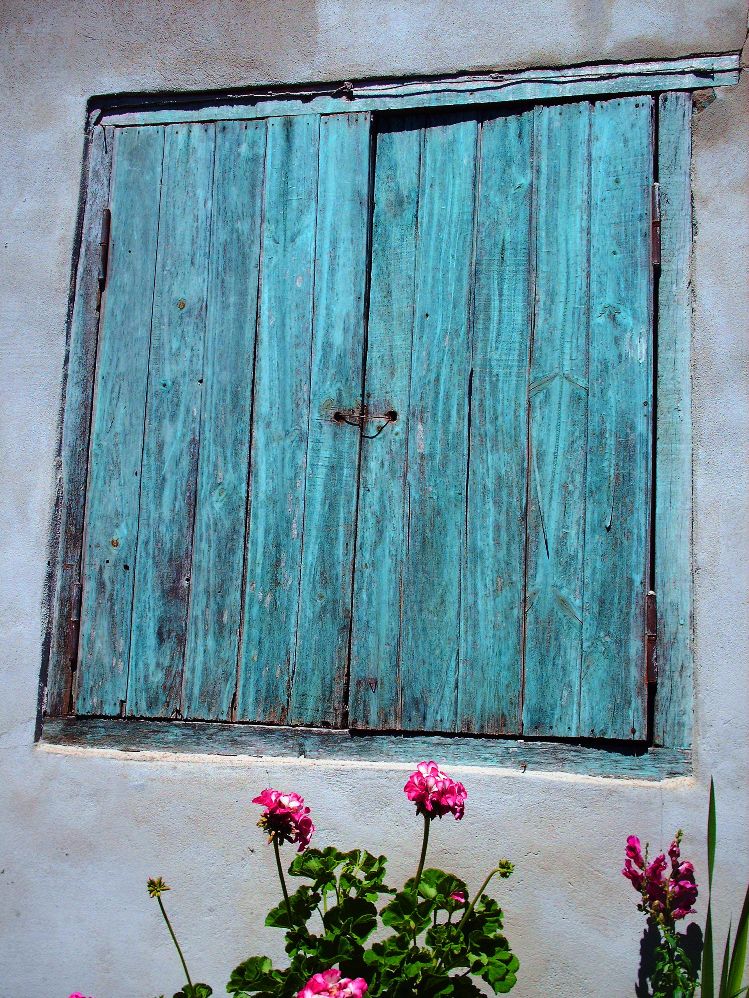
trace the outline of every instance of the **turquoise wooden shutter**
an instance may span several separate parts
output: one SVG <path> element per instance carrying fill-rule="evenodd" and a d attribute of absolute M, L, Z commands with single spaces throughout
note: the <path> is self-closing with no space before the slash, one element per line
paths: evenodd
<path fill-rule="evenodd" d="M 550 106 L 483 118 L 449 115 L 393 120 L 377 134 L 366 392 L 372 411 L 396 410 L 401 418 L 385 433 L 363 445 L 351 663 L 351 723 L 358 727 L 643 739 L 646 734 L 643 629 L 649 536 L 652 367 L 650 224 L 653 150 L 651 98 L 641 97 Z"/>
<path fill-rule="evenodd" d="M 369 115 L 355 114 L 117 129 L 114 159 L 109 277 L 101 322 L 86 520 L 77 709 L 82 714 L 209 718 L 341 724 L 344 707 L 358 439 L 339 430 L 332 417 L 335 406 L 355 408 L 360 397 L 366 264 Z"/>
<path fill-rule="evenodd" d="M 78 713 L 409 730 L 643 739 L 646 735 L 643 614 L 648 565 L 652 435 L 652 282 L 650 220 L 654 148 L 651 98 L 629 97 L 474 113 L 406 114 L 373 122 L 368 113 L 115 128 L 109 281 L 102 305 L 86 516 L 77 700 Z M 362 386 L 367 415 L 397 412 L 395 422 L 336 422 L 335 413 L 360 413 Z"/>
<path fill-rule="evenodd" d="M 530 433 L 531 466 L 529 495 L 524 728 L 527 733 L 644 739 L 646 735 L 646 694 L 644 660 L 644 603 L 647 589 L 652 440 L 652 281 L 650 221 L 653 153 L 652 99 L 640 97 L 537 110 L 535 153 L 539 202 L 536 261 L 536 303 L 531 378 Z"/>

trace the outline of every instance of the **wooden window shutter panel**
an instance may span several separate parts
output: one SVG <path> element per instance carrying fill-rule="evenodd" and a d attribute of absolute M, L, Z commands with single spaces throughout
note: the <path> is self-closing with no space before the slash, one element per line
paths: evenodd
<path fill-rule="evenodd" d="M 332 418 L 336 403 L 355 406 L 361 390 L 368 197 L 369 115 L 351 114 L 117 129 L 113 182 L 111 254 L 100 341 L 84 566 L 78 712 L 83 714 L 286 721 L 293 694 L 306 723 L 341 724 L 343 719 L 358 439 L 339 432 Z M 304 546 L 305 514 L 312 522 L 312 539 Z M 338 593 L 322 608 L 319 594 Z M 318 647 L 308 646 L 317 629 Z"/>
<path fill-rule="evenodd" d="M 78 712 L 408 730 L 643 739 L 645 732 L 641 613 L 647 575 L 652 417 L 652 280 L 649 239 L 653 146 L 651 98 L 629 97 L 535 107 L 515 113 L 411 115 L 381 121 L 371 145 L 372 115 L 359 113 L 115 129 L 110 269 L 100 336 L 83 577 Z M 399 413 L 377 438 L 334 422 L 335 411 Z M 372 150 L 374 200 L 368 191 Z"/>

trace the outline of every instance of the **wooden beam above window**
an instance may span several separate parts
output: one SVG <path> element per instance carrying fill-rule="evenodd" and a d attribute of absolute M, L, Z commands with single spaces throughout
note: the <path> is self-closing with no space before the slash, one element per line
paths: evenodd
<path fill-rule="evenodd" d="M 356 111 L 385 111 L 432 107 L 439 108 L 552 99 L 693 90 L 735 84 L 739 79 L 740 54 L 727 54 L 643 62 L 590 64 L 576 67 L 497 71 L 418 79 L 351 82 L 305 86 L 292 85 L 172 96 L 137 95 L 102 97 L 93 101 L 93 120 L 122 126 L 241 119 L 287 115 L 328 114 Z"/>

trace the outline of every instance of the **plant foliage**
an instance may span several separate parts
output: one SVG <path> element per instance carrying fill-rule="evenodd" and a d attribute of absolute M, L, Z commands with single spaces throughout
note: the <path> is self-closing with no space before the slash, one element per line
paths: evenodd
<path fill-rule="evenodd" d="M 717 839 L 717 819 L 714 784 L 711 778 L 708 816 L 707 837 L 708 867 L 708 902 L 703 951 L 701 981 L 701 998 L 737 998 L 749 991 L 749 987 L 742 986 L 747 963 L 747 944 L 749 933 L 749 884 L 747 887 L 732 947 L 730 924 L 726 938 L 717 993 L 715 987 L 715 966 L 712 915 L 712 893 L 713 877 Z"/>
<path fill-rule="evenodd" d="M 337 966 L 345 977 L 366 979 L 370 998 L 388 995 L 397 998 L 482 995 L 473 978 L 484 980 L 497 994 L 509 992 L 516 982 L 518 963 L 503 933 L 503 913 L 495 900 L 482 892 L 472 905 L 467 905 L 467 886 L 458 876 L 435 869 L 425 869 L 418 880 L 412 877 L 399 892 L 385 884 L 386 858 L 361 850 L 343 852 L 331 847 L 309 850 L 296 857 L 288 868 L 289 876 L 302 881 L 297 890 L 268 913 L 265 924 L 285 931 L 289 967 L 276 970 L 268 957 L 253 956 L 236 967 L 226 989 L 237 998 L 287 998 L 296 994 L 321 967 Z M 501 876 L 509 876 L 509 863 L 498 870 Z"/>

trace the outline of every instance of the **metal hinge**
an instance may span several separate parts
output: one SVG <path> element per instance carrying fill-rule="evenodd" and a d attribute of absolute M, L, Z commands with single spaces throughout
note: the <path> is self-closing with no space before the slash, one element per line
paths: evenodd
<path fill-rule="evenodd" d="M 657 609 L 656 594 L 653 590 L 646 593 L 645 618 L 646 667 L 646 681 L 648 685 L 657 683 L 658 676 L 656 650 L 657 632 Z"/>
<path fill-rule="evenodd" d="M 100 242 L 100 259 L 98 281 L 98 295 L 97 310 L 100 306 L 102 297 L 106 284 L 108 272 L 108 265 L 110 238 L 111 222 L 111 209 L 105 208 L 102 215 Z"/>
<path fill-rule="evenodd" d="M 71 600 L 70 615 L 67 624 L 65 636 L 65 659 L 74 669 L 77 659 L 79 637 L 82 588 L 80 581 L 76 581 L 71 588 Z"/>
<path fill-rule="evenodd" d="M 344 81 L 337 89 L 333 91 L 333 96 L 341 96 L 348 100 L 354 100 L 354 86 L 352 81 Z"/>
<path fill-rule="evenodd" d="M 661 215 L 660 186 L 658 182 L 654 182 L 652 186 L 651 219 L 651 236 L 652 258 L 653 266 L 661 266 Z"/>

